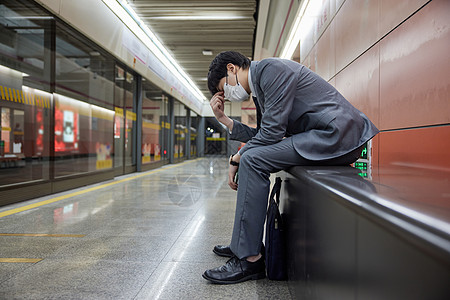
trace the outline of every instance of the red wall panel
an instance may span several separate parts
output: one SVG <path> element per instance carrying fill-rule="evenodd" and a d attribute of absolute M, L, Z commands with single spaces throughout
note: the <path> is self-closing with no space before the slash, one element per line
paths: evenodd
<path fill-rule="evenodd" d="M 339 11 L 334 20 L 336 24 L 336 71 L 338 72 L 369 48 L 379 39 L 378 32 L 378 14 L 379 0 L 368 0 L 364 1 L 358 0 L 346 0 Z"/>
<path fill-rule="evenodd" d="M 380 42 L 380 129 L 384 130 L 411 127 L 450 123 L 450 101 L 449 97 L 450 89 L 450 29 L 449 25 L 450 7 L 450 1 L 442 0 L 434 0 L 396 29 Z"/>
<path fill-rule="evenodd" d="M 383 36 L 393 29 L 407 18 L 422 6 L 428 2 L 428 0 L 403 0 L 399 1 L 385 0 L 380 0 L 380 5 L 379 34 L 381 38 Z"/>
<path fill-rule="evenodd" d="M 321 3 L 330 6 L 331 22 L 326 30 L 315 44 L 313 34 L 305 41 L 300 42 L 300 47 L 311 49 L 303 63 L 333 84 L 353 105 L 365 113 L 382 132 L 373 141 L 373 166 L 394 164 L 435 168 L 450 168 L 450 158 L 443 149 L 450 149 L 450 130 L 450 0 L 406 0 L 402 1 L 380 0 L 326 0 Z"/>
<path fill-rule="evenodd" d="M 377 127 L 379 126 L 379 47 L 376 45 L 346 68 L 339 73 L 336 77 L 336 86 L 339 92 L 357 108 L 366 114 Z"/>
<path fill-rule="evenodd" d="M 317 52 L 316 53 L 317 57 L 320 57 L 320 59 L 316 60 L 316 72 L 326 80 L 328 80 L 335 75 L 336 71 L 335 67 L 336 63 L 335 58 L 335 24 L 333 21 L 329 26 L 318 41 L 316 45 Z"/>
<path fill-rule="evenodd" d="M 439 126 L 437 127 L 432 127 L 384 132 L 379 134 L 380 143 L 379 148 L 379 162 L 380 166 L 396 165 L 414 167 L 435 169 L 450 172 L 450 156 L 449 152 L 450 146 L 450 126 Z"/>

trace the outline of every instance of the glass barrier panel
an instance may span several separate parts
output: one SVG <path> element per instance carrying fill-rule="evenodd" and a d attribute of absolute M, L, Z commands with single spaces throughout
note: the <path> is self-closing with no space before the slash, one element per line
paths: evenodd
<path fill-rule="evenodd" d="M 50 153 L 50 124 L 53 99 L 50 93 L 50 82 L 49 73 L 50 59 L 45 37 L 50 35 L 55 20 L 46 12 L 38 7 L 34 3 L 14 0 L 1 0 L 0 5 L 0 148 L 0 187 L 15 184 L 49 179 L 50 173 L 49 157 Z"/>
<path fill-rule="evenodd" d="M 162 91 L 144 80 L 142 95 L 142 137 L 141 156 L 142 164 L 148 164 L 166 159 L 162 154 L 162 150 L 164 143 L 164 138 L 162 124 L 162 116 L 164 115 L 165 105 L 162 95 Z"/>

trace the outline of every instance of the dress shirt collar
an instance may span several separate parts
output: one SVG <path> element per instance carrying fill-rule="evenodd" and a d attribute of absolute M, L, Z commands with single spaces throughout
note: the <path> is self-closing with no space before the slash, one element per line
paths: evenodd
<path fill-rule="evenodd" d="M 253 97 L 257 97 L 257 96 L 254 90 L 252 81 L 251 72 L 251 67 L 249 67 L 248 76 L 248 80 L 249 86 L 251 90 L 251 92 Z"/>

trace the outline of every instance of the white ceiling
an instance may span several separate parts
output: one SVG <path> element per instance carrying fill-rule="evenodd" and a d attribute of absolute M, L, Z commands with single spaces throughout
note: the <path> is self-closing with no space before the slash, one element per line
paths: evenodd
<path fill-rule="evenodd" d="M 249 57 L 253 58 L 253 45 L 257 22 L 256 18 L 257 0 L 229 0 L 225 1 L 211 0 L 199 0 L 195 1 L 185 0 L 128 0 L 129 4 L 141 19 L 158 37 L 184 70 L 192 79 L 208 100 L 211 96 L 207 88 L 206 78 L 211 60 L 221 51 L 232 50 L 238 51 Z M 211 50 L 213 55 L 207 56 L 203 55 L 202 50 Z"/>

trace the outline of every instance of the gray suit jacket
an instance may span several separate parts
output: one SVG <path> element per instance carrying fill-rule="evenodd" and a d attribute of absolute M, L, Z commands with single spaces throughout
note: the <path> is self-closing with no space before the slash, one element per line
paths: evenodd
<path fill-rule="evenodd" d="M 361 112 L 355 108 L 330 84 L 306 67 L 294 61 L 274 58 L 251 62 L 250 72 L 254 92 L 262 114 L 261 122 L 259 130 L 250 127 L 235 120 L 230 138 L 247 143 L 240 151 L 241 155 L 251 148 L 271 145 L 281 141 L 283 137 L 292 136 L 294 147 L 301 156 L 310 160 L 324 160 L 341 156 L 350 152 L 361 146 L 373 137 L 379 132 L 372 122 Z"/>

